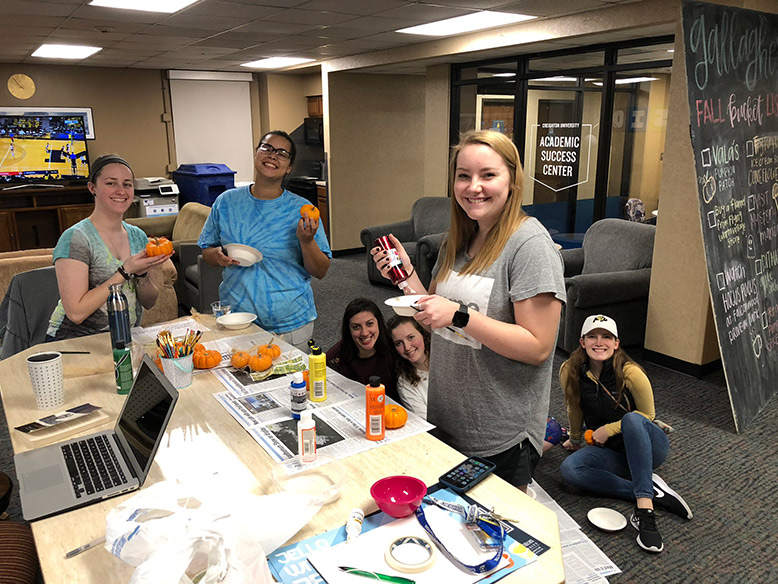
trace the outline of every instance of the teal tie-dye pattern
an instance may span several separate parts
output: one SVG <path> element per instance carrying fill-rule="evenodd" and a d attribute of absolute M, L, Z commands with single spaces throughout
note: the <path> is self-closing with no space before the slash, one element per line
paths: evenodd
<path fill-rule="evenodd" d="M 258 200 L 251 195 L 249 185 L 225 191 L 216 200 L 198 241 L 201 248 L 238 243 L 254 247 L 262 253 L 263 260 L 247 268 L 235 266 L 224 268 L 219 300 L 232 304 L 233 310 L 256 313 L 258 324 L 264 329 L 279 333 L 294 330 L 316 319 L 317 315 L 310 281 L 311 277 L 304 267 L 300 244 L 296 234 L 297 225 L 300 218 L 299 210 L 308 200 L 285 190 L 279 198 L 271 200 Z M 321 223 L 314 238 L 318 246 L 328 257 L 333 257 Z"/>

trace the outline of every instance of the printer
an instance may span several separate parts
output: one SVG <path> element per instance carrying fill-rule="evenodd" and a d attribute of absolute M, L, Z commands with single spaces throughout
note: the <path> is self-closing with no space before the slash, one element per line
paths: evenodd
<path fill-rule="evenodd" d="M 134 179 L 136 200 L 138 207 L 137 216 L 142 217 L 177 215 L 179 208 L 178 202 L 179 192 L 177 184 L 170 179 L 159 177 L 149 177 Z"/>

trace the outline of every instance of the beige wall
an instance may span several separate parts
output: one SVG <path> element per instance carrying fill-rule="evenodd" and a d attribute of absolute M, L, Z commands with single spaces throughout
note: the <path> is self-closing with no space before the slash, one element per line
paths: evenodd
<path fill-rule="evenodd" d="M 0 64 L 0 79 L 4 80 L 14 73 L 26 73 L 32 77 L 36 85 L 36 94 L 28 100 L 18 100 L 9 94 L 4 82 L 0 91 L 0 106 L 7 107 L 39 106 L 44 107 L 92 107 L 96 138 L 87 142 L 91 161 L 105 153 L 118 153 L 130 162 L 137 176 L 167 176 L 167 165 L 169 161 L 166 126 L 162 119 L 164 109 L 162 73 L 158 70 L 126 69 L 94 67 L 15 64 Z"/>
<path fill-rule="evenodd" d="M 361 247 L 359 236 L 361 229 L 367 226 L 388 223 L 409 218 L 412 203 L 425 194 L 425 78 L 420 76 L 335 73 L 328 75 L 329 171 L 329 190 L 331 247 L 336 250 Z"/>
<path fill-rule="evenodd" d="M 303 120 L 308 115 L 306 95 L 321 95 L 321 74 L 285 74 L 263 73 L 258 75 L 259 79 L 260 125 L 262 133 L 274 130 L 282 130 L 290 133 L 303 124 Z"/>
<path fill-rule="evenodd" d="M 450 93 L 450 65 L 437 65 L 426 68 L 424 125 L 425 131 L 423 183 L 424 187 L 424 196 L 447 196 L 449 128 Z"/>

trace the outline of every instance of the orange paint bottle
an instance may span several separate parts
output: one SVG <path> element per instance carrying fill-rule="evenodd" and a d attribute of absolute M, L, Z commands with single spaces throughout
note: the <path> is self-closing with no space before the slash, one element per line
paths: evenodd
<path fill-rule="evenodd" d="M 385 435 L 385 422 L 384 418 L 385 404 L 385 389 L 384 385 L 380 383 L 380 377 L 376 376 L 371 376 L 366 387 L 366 439 L 376 441 L 384 439 Z"/>

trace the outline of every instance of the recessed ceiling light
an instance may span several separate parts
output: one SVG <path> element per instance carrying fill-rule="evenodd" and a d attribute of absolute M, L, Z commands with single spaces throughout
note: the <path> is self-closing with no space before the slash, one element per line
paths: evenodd
<path fill-rule="evenodd" d="M 674 49 L 667 49 L 667 52 L 672 53 L 674 53 Z"/>
<path fill-rule="evenodd" d="M 260 69 L 274 69 L 287 67 L 314 61 L 314 59 L 306 58 L 282 57 L 271 57 L 273 58 L 268 58 L 241 64 L 244 67 Z"/>
<path fill-rule="evenodd" d="M 505 73 L 501 73 L 493 74 L 492 77 L 515 77 L 516 73 L 512 73 L 506 72 Z"/>
<path fill-rule="evenodd" d="M 646 82 L 650 82 L 658 79 L 659 78 L 647 77 L 636 77 L 632 78 L 615 79 L 615 84 L 628 84 Z M 598 86 L 602 86 L 604 84 L 601 82 L 595 82 L 594 85 Z"/>
<path fill-rule="evenodd" d="M 395 32 L 410 34 L 433 36 L 449 36 L 479 30 L 492 28 L 536 18 L 535 16 L 491 11 L 482 11 L 466 15 L 398 30 Z"/>
<path fill-rule="evenodd" d="M 73 45 L 49 44 L 42 44 L 36 51 L 32 53 L 32 57 L 65 59 L 84 59 L 102 50 L 102 47 L 96 47 Z"/>
<path fill-rule="evenodd" d="M 92 0 L 89 4 L 93 6 L 142 11 L 168 13 L 174 13 L 198 0 Z"/>
<path fill-rule="evenodd" d="M 574 77 L 558 76 L 552 76 L 554 77 L 537 78 L 532 81 L 556 82 L 576 82 L 578 78 Z"/>

